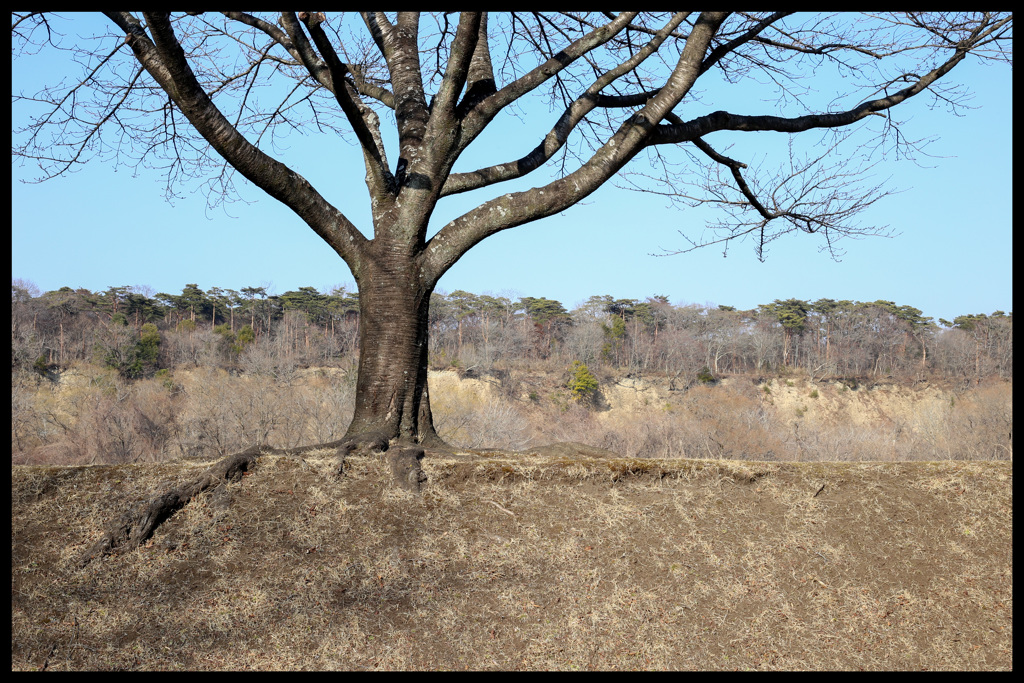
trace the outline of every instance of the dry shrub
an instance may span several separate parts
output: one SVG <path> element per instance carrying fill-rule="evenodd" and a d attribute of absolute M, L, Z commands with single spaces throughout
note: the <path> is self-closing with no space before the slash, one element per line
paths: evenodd
<path fill-rule="evenodd" d="M 441 437 L 460 447 L 520 450 L 542 443 L 573 441 L 611 450 L 628 457 L 676 458 L 681 457 L 819 461 L 1012 460 L 1012 384 L 996 382 L 962 393 L 945 403 L 923 402 L 910 412 L 877 417 L 867 424 L 853 424 L 840 415 L 810 413 L 798 418 L 779 414 L 754 384 L 738 383 L 734 386 L 695 386 L 681 395 L 678 404 L 645 406 L 634 412 L 597 412 L 568 400 L 518 401 L 497 393 L 480 393 L 478 389 L 446 385 L 431 397 L 435 425 Z M 25 372 L 12 374 L 12 463 L 17 464 L 88 464 L 160 461 L 179 456 L 214 458 L 259 442 L 282 448 L 331 441 L 343 437 L 354 408 L 354 384 L 345 377 L 321 372 L 296 373 L 291 363 L 278 364 L 266 353 L 249 355 L 250 372 L 238 377 L 209 367 L 177 371 L 173 377 L 179 388 L 173 391 L 158 379 L 125 382 L 112 371 L 84 365 L 66 373 L 59 385 Z"/>
<path fill-rule="evenodd" d="M 881 417 L 869 423 L 852 424 L 806 418 L 791 423 L 789 438 L 793 459 L 823 461 L 1012 460 L 1012 387 L 1006 382 L 979 387 L 954 398 L 948 404 L 922 403 L 909 415 Z"/>
<path fill-rule="evenodd" d="M 541 444 L 572 441 L 594 446 L 601 447 L 607 435 L 597 422 L 592 410 L 570 401 L 566 403 L 545 402 L 531 413 L 532 441 Z"/>
<path fill-rule="evenodd" d="M 16 456 L 28 450 L 44 444 L 46 440 L 44 430 L 45 423 L 37 405 L 37 397 L 40 390 L 39 381 L 27 372 L 17 370 L 12 376 L 12 392 L 11 396 L 12 420 L 12 453 Z"/>
<path fill-rule="evenodd" d="M 284 422 L 289 398 L 287 388 L 279 385 L 270 378 L 262 376 L 246 377 L 233 377 L 221 369 L 199 368 L 184 377 L 182 384 L 186 398 L 180 419 L 181 427 L 180 436 L 183 453 L 193 457 L 205 457 L 218 456 L 256 444 L 271 444 L 271 434 Z"/>
<path fill-rule="evenodd" d="M 246 376 L 258 376 L 272 378 L 278 381 L 287 381 L 292 379 L 296 371 L 297 365 L 297 360 L 296 356 L 287 345 L 283 337 L 276 337 L 271 340 L 264 340 L 248 345 L 242 353 L 239 359 L 239 364 Z"/>
<path fill-rule="evenodd" d="M 566 404 L 555 403 L 537 408 L 530 416 L 533 435 L 532 442 L 536 444 L 559 442 L 576 442 L 610 450 L 628 457 L 649 457 L 664 458 L 683 457 L 677 424 L 678 416 L 656 408 L 645 408 L 627 415 L 611 416 L 595 412 L 583 406 L 570 402 Z"/>
<path fill-rule="evenodd" d="M 23 448 L 13 454 L 12 463 L 71 465 L 134 462 L 159 458 L 153 451 L 153 443 L 160 441 L 161 423 L 171 411 L 165 410 L 162 417 L 149 399 L 140 405 L 135 394 L 138 386 L 124 382 L 112 372 L 85 366 L 76 369 L 74 382 L 68 386 L 46 383 L 37 384 L 34 391 L 24 383 L 13 387 L 12 399 L 16 399 L 17 412 L 11 415 L 17 424 L 12 440 L 19 440 Z M 147 416 L 147 408 L 154 413 Z"/>
<path fill-rule="evenodd" d="M 683 401 L 683 415 L 679 422 L 683 452 L 686 457 L 761 460 L 790 459 L 791 453 L 770 410 L 758 399 L 726 387 L 697 386 L 688 391 Z"/>
<path fill-rule="evenodd" d="M 901 447 L 893 437 L 893 430 L 879 425 L 847 424 L 838 424 L 817 420 L 802 419 L 792 423 L 786 436 L 788 441 L 787 460 L 804 461 L 888 461 L 902 459 L 896 454 L 910 449 Z M 783 428 L 779 430 L 781 436 Z"/>
<path fill-rule="evenodd" d="M 780 436 L 771 416 L 756 397 L 745 396 L 733 389 L 722 387 L 694 387 L 686 393 L 681 406 L 647 406 L 627 415 L 600 416 L 580 405 L 555 403 L 541 407 L 532 415 L 534 438 L 537 442 L 574 441 L 614 451 L 627 457 L 676 458 L 682 457 L 699 458 L 782 459 L 789 457 L 785 438 Z"/>
<path fill-rule="evenodd" d="M 230 393 L 228 407 L 242 445 L 263 444 L 288 448 L 304 444 L 305 415 L 295 415 L 296 387 L 289 382 L 274 382 L 262 377 L 244 377 L 233 378 L 232 386 L 234 390 Z"/>
<path fill-rule="evenodd" d="M 196 457 L 219 456 L 257 443 L 286 448 L 340 439 L 345 432 L 354 409 L 354 388 L 341 379 L 316 378 L 303 382 L 293 381 L 296 377 L 289 371 L 287 380 L 280 381 L 267 374 L 232 376 L 222 371 L 200 369 L 190 374 L 184 384 L 185 400 L 181 411 L 179 436 L 183 452 Z"/>
<path fill-rule="evenodd" d="M 664 458 L 683 457 L 682 443 L 679 437 L 678 415 L 659 409 L 646 408 L 631 415 L 614 420 L 604 419 L 599 422 L 600 436 L 600 443 L 594 444 L 628 457 L 649 457 Z"/>
<path fill-rule="evenodd" d="M 1010 383 L 999 382 L 978 387 L 965 393 L 951 403 L 946 422 L 948 433 L 950 459 L 967 460 L 1012 460 L 1012 387 Z"/>
<path fill-rule="evenodd" d="M 953 397 L 945 404 L 929 404 L 922 407 L 908 420 L 894 424 L 888 432 L 880 425 L 865 426 L 861 430 L 873 433 L 883 445 L 877 450 L 884 455 L 891 452 L 891 457 L 877 457 L 873 459 L 920 460 L 1012 460 L 1012 386 L 1006 382 L 982 386 Z"/>
<path fill-rule="evenodd" d="M 449 443 L 466 448 L 494 448 L 517 450 L 527 447 L 531 441 L 528 422 L 520 409 L 507 399 L 491 396 L 480 402 L 463 393 L 443 394 L 437 401 L 432 400 L 431 408 L 437 433 Z"/>
<path fill-rule="evenodd" d="M 143 435 L 147 428 L 152 432 L 153 425 L 136 404 L 132 389 L 129 385 L 118 380 L 111 386 L 98 386 L 94 385 L 79 387 L 68 397 L 73 410 L 61 417 L 58 408 L 48 407 L 49 420 L 63 420 L 63 433 L 36 450 L 28 459 L 54 464 L 68 465 L 128 463 L 154 459 L 150 444 Z"/>
<path fill-rule="evenodd" d="M 135 415 L 135 424 L 143 444 L 141 459 L 148 461 L 161 461 L 170 459 L 180 454 L 176 399 L 168 388 L 162 382 L 152 379 L 136 382 L 133 388 Z"/>
<path fill-rule="evenodd" d="M 289 420 L 303 424 L 302 439 L 303 443 L 324 443 L 342 439 L 354 412 L 355 400 L 355 388 L 354 384 L 341 378 L 317 377 L 309 381 L 306 385 L 295 387 L 293 407 L 289 415 Z"/>
<path fill-rule="evenodd" d="M 176 374 L 181 384 L 184 397 L 183 409 L 179 416 L 179 444 L 184 455 L 190 457 L 207 457 L 224 454 L 228 449 L 240 443 L 232 427 L 229 413 L 226 407 L 230 390 L 226 385 L 228 376 L 226 372 L 208 368 L 198 368 L 192 372 Z"/>
<path fill-rule="evenodd" d="M 130 392 L 119 386 L 115 395 L 101 394 L 93 405 L 80 418 L 77 429 L 79 436 L 75 441 L 75 445 L 78 449 L 79 460 L 94 464 L 111 464 L 137 462 L 142 455 L 143 441 L 139 433 L 138 411 L 132 405 Z"/>

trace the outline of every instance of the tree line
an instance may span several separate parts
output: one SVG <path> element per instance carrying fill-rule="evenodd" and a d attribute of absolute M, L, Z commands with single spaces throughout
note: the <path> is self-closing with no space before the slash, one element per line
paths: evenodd
<path fill-rule="evenodd" d="M 936 322 L 916 308 L 887 301 L 777 299 L 746 311 L 730 306 L 672 305 L 664 294 L 642 300 L 596 295 L 571 310 L 554 299 L 481 295 L 460 290 L 431 294 L 430 317 L 430 366 L 482 373 L 540 361 L 569 367 L 574 361 L 613 372 L 666 375 L 674 385 L 730 373 L 776 373 L 799 367 L 814 377 L 918 378 L 928 374 L 978 381 L 988 376 L 1012 377 L 1012 313 L 968 314 Z M 180 294 L 154 293 L 149 287 L 111 287 L 101 293 L 67 287 L 42 293 L 29 281 L 12 280 L 12 366 L 48 374 L 84 360 L 112 367 L 129 379 L 184 365 L 213 365 L 244 370 L 257 362 L 312 366 L 329 365 L 354 366 L 358 354 L 359 294 L 338 285 L 325 292 L 306 286 L 276 296 L 263 287 L 201 289 L 187 283 Z"/>

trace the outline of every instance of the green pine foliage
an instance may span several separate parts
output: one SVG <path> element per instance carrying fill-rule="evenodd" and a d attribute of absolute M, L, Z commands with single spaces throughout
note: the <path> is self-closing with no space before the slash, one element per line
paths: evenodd
<path fill-rule="evenodd" d="M 566 387 L 570 390 L 571 398 L 578 403 L 589 403 L 593 401 L 596 396 L 599 386 L 598 380 L 592 373 L 587 366 L 579 361 L 574 361 L 570 370 L 570 377 Z"/>
<path fill-rule="evenodd" d="M 902 379 L 935 373 L 952 378 L 978 380 L 991 376 L 1012 378 L 1012 312 L 973 313 L 935 321 L 914 307 L 883 299 L 867 302 L 839 299 L 779 299 L 746 311 L 732 306 L 672 305 L 664 294 L 641 300 L 594 295 L 570 311 L 554 299 L 480 295 L 458 289 L 450 294 L 432 292 L 429 314 L 431 367 L 508 371 L 510 363 L 552 362 L 562 367 L 575 361 L 618 371 L 678 376 L 684 372 L 699 383 L 710 383 L 730 374 L 768 371 L 786 374 L 804 368 L 816 378 L 846 379 L 854 390 L 854 379 L 895 376 Z M 91 361 L 116 369 L 124 377 L 150 377 L 158 367 L 213 362 L 235 369 L 245 348 L 270 344 L 263 354 L 287 353 L 299 364 L 351 366 L 357 353 L 360 311 L 358 293 L 337 285 L 323 292 L 307 285 L 277 296 L 260 287 L 200 289 L 195 283 L 185 285 L 180 294 L 153 293 L 148 287 L 109 287 L 105 293 L 67 287 L 41 293 L 16 280 L 12 286 L 12 366 L 35 372 L 58 372 L 78 361 Z M 714 369 L 714 376 L 698 371 L 705 363 Z"/>
<path fill-rule="evenodd" d="M 244 325 L 239 331 L 237 335 L 237 341 L 239 346 L 243 348 L 254 342 L 256 338 L 253 328 L 249 325 Z"/>
<path fill-rule="evenodd" d="M 147 323 L 142 326 L 140 334 L 140 338 L 136 346 L 136 355 L 142 364 L 149 367 L 154 367 L 157 362 L 159 350 L 159 346 L 161 341 L 160 334 L 156 325 L 152 323 Z"/>

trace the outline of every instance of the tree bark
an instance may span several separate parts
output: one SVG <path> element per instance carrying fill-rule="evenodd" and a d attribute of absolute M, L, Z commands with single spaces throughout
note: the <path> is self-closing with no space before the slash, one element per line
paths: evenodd
<path fill-rule="evenodd" d="M 359 359 L 356 409 L 346 436 L 347 440 L 362 440 L 366 435 L 432 448 L 450 449 L 436 434 L 431 415 L 427 380 L 428 366 L 428 307 L 433 284 L 420 282 L 416 259 L 393 249 L 364 260 L 357 278 L 360 295 Z"/>

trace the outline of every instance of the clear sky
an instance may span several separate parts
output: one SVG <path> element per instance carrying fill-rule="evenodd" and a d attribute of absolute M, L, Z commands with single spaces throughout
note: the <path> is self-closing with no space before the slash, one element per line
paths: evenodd
<path fill-rule="evenodd" d="M 973 108 L 960 118 L 920 97 L 895 109 L 914 138 L 939 137 L 916 163 L 892 157 L 874 169 L 874 178 L 899 193 L 882 199 L 858 218 L 861 225 L 888 225 L 898 236 L 841 241 L 846 254 L 838 264 L 817 249 L 822 244 L 814 235 L 794 234 L 772 243 L 765 263 L 758 262 L 750 242 L 734 243 L 725 259 L 719 246 L 671 256 L 651 255 L 687 247 L 678 230 L 698 240 L 714 211 L 671 207 L 665 198 L 607 186 L 564 213 L 493 236 L 474 248 L 442 278 L 437 290 L 554 298 L 570 309 L 594 295 L 641 299 L 661 293 L 674 303 L 723 304 L 746 310 L 779 298 L 885 300 L 917 307 L 934 318 L 1012 310 L 1012 164 L 1012 74 L 1007 66 L 980 65 L 971 56 L 950 75 L 971 88 Z M 238 177 L 246 201 L 209 209 L 196 181 L 193 193 L 170 204 L 164 200 L 164 177 L 152 170 L 138 173 L 99 160 L 71 175 L 37 185 L 21 182 L 38 174 L 36 167 L 15 160 L 12 166 L 12 276 L 33 281 L 43 292 L 66 285 L 98 291 L 118 285 L 148 285 L 158 292 L 180 293 L 186 283 L 231 289 L 264 285 L 277 294 L 306 285 L 323 290 L 338 284 L 355 287 L 345 263 L 295 215 Z M 291 136 L 278 156 L 304 177 L 369 235 L 369 209 L 360 154 L 350 141 L 315 136 Z M 536 145 L 558 114 L 531 108 L 523 118 L 502 118 L 469 149 L 477 155 L 456 167 L 457 171 L 518 157 Z M 785 135 L 747 132 L 744 138 L 709 137 L 711 144 L 743 160 L 785 164 Z M 13 62 L 14 91 L 30 94 L 42 79 L 54 80 L 69 70 L 55 56 Z M 545 183 L 548 175 L 482 197 L 473 192 L 442 201 L 432 222 L 433 230 L 493 195 Z M 769 102 L 737 102 L 735 94 L 708 91 L 706 112 L 724 108 L 742 114 L 774 113 Z"/>

